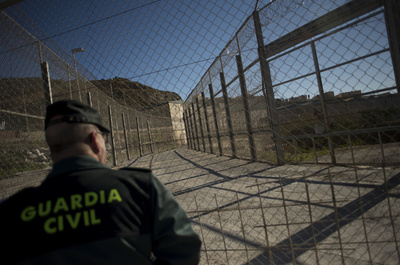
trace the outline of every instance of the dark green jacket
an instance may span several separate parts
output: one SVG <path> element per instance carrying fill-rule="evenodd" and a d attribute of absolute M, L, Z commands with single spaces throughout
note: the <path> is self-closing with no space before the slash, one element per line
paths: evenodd
<path fill-rule="evenodd" d="M 25 264 L 168 264 L 184 265 L 198 264 L 201 242 L 198 236 L 192 229 L 190 221 L 180 206 L 163 184 L 148 169 L 128 168 L 113 170 L 88 156 L 79 156 L 57 162 L 46 179 L 39 187 L 25 189 L 0 204 L 0 212 L 1 264 L 10 264 L 21 262 Z"/>

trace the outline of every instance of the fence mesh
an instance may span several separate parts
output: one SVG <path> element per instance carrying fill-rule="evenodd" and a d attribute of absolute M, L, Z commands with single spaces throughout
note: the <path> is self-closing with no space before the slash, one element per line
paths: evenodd
<path fill-rule="evenodd" d="M 108 164 L 115 167 L 127 165 L 151 168 L 184 207 L 203 241 L 201 264 L 398 264 L 400 260 L 399 242 L 400 230 L 399 194 L 400 172 L 400 105 L 399 97 L 400 67 L 400 12 L 398 0 L 313 1 L 287 0 L 265 1 L 113 1 L 90 2 L 4 1 L 0 15 L 0 145 L 0 197 L 5 198 L 26 186 L 39 185 L 51 165 L 43 131 L 45 106 L 53 101 L 70 98 L 89 103 L 100 112 L 105 122 L 112 130 L 107 148 L 109 152 Z"/>
<path fill-rule="evenodd" d="M 223 154 L 273 163 L 296 162 L 321 162 L 348 163 L 347 149 L 350 145 L 361 146 L 384 144 L 394 144 L 399 141 L 398 127 L 399 121 L 398 94 L 383 6 L 378 3 L 322 3 L 316 13 L 311 13 L 317 5 L 313 2 L 275 1 L 249 18 L 209 68 L 185 103 L 189 118 L 193 122 L 191 147 L 198 150 L 208 149 L 212 153 L 221 145 Z M 358 158 L 356 163 L 376 164 L 381 162 Z M 260 40 L 264 50 L 261 55 L 259 51 Z M 197 103 L 205 100 L 204 106 Z M 208 136 L 212 141 L 203 141 Z"/>

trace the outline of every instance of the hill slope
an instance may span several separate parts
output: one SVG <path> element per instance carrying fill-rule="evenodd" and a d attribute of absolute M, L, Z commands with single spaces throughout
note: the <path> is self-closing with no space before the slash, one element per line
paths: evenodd
<path fill-rule="evenodd" d="M 123 78 L 116 77 L 116 78 L 105 80 L 94 80 L 90 82 L 100 89 L 105 93 L 111 97 L 118 101 L 122 104 L 128 105 L 138 110 L 145 110 L 153 108 L 168 103 L 166 102 L 182 100 L 178 94 L 174 92 L 165 91 L 161 91 L 151 87 L 144 85 L 140 83 L 131 81 L 127 79 Z"/>
<path fill-rule="evenodd" d="M 182 99 L 177 93 L 166 91 L 161 91 L 145 85 L 122 78 L 116 78 L 105 80 L 94 80 L 90 82 L 103 92 L 121 104 L 125 105 L 137 110 L 148 111 L 154 114 L 161 114 L 168 115 L 164 111 L 156 110 L 158 106 L 164 105 L 170 101 L 177 101 Z M 25 112 L 25 107 L 30 114 L 39 115 L 43 115 L 43 108 L 44 96 L 42 78 L 4 78 L 0 80 L 0 88 L 1 94 L 0 99 L 1 109 L 7 110 L 11 110 L 19 112 Z M 52 84 L 53 96 L 58 96 L 63 95 L 69 99 L 69 90 L 70 84 L 75 85 L 75 81 L 56 80 L 52 78 L 51 82 Z"/>

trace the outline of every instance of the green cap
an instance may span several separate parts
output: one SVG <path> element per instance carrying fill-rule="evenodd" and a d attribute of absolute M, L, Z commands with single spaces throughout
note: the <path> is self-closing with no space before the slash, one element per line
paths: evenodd
<path fill-rule="evenodd" d="M 46 110 L 45 127 L 46 130 L 49 126 L 63 122 L 74 123 L 85 123 L 97 125 L 101 132 L 109 133 L 109 130 L 102 125 L 102 120 L 99 112 L 88 105 L 74 100 L 62 100 L 54 103 L 48 106 Z M 61 115 L 62 117 L 56 119 L 50 120 L 57 115 Z"/>

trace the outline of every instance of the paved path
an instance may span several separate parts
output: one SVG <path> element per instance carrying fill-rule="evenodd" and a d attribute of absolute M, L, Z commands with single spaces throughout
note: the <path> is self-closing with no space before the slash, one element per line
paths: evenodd
<path fill-rule="evenodd" d="M 399 255 L 398 241 L 400 237 L 400 167 L 371 167 L 367 166 L 351 167 L 324 165 L 291 165 L 277 166 L 209 154 L 182 148 L 155 155 L 150 155 L 136 159 L 129 166 L 151 168 L 178 200 L 186 211 L 193 222 L 194 227 L 203 239 L 203 248 L 201 264 L 291 264 L 294 259 L 296 264 L 369 264 L 373 263 L 386 264 L 398 264 L 400 260 Z M 0 181 L 0 198 L 5 198 L 25 186 L 38 185 L 47 173 L 47 170 L 21 174 L 16 178 Z"/>
<path fill-rule="evenodd" d="M 369 264 L 373 263 L 398 264 L 400 260 L 400 255 L 397 241 L 400 237 L 400 169 L 395 167 L 372 167 L 366 166 L 352 167 L 325 165 L 292 165 L 276 166 L 208 154 L 186 149 L 178 149 L 153 156 L 143 157 L 133 162 L 132 166 L 150 167 L 181 203 L 194 223 L 195 228 L 203 237 L 203 247 L 202 264 L 291 264 L 294 259 L 297 264 Z"/>

